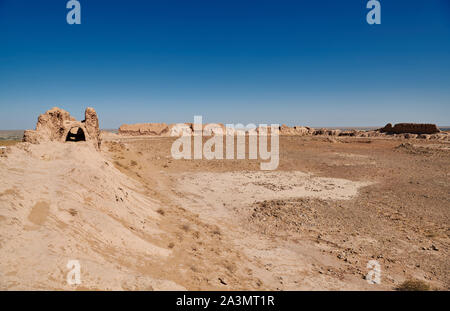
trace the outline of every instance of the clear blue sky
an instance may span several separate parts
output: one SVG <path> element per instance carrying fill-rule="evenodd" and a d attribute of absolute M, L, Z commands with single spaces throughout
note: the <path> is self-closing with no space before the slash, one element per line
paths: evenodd
<path fill-rule="evenodd" d="M 203 115 L 205 122 L 244 123 L 280 123 L 316 126 L 376 126 L 391 122 L 431 122 L 450 126 L 450 0 L 381 0 L 382 25 L 366 24 L 366 0 L 285 1 L 281 0 L 188 0 L 122 0 L 81 0 L 82 25 L 66 24 L 66 0 L 0 0 L 0 129 L 34 128 L 37 115 L 57 105 L 81 119 L 86 106 L 92 106 L 98 111 L 102 128 L 116 128 L 123 123 L 146 122 L 192 122 L 195 114 Z"/>

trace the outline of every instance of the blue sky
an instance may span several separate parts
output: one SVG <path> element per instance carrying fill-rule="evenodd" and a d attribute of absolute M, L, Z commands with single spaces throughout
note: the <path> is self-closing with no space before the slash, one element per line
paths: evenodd
<path fill-rule="evenodd" d="M 76 117 L 82 119 L 84 108 L 91 105 L 98 111 L 102 128 L 116 128 L 123 123 L 148 122 L 193 122 L 193 115 L 202 115 L 205 122 L 242 123 L 280 123 L 316 126 L 376 126 L 391 122 L 429 122 L 450 126 L 450 0 L 381 0 L 382 25 L 366 24 L 366 0 L 324 0 L 318 1 L 250 0 L 179 0 L 131 0 L 123 1 L 81 0 L 82 25 L 66 24 L 66 0 L 0 0 L 0 129 L 34 128 L 38 115 L 55 106 L 66 109 Z"/>

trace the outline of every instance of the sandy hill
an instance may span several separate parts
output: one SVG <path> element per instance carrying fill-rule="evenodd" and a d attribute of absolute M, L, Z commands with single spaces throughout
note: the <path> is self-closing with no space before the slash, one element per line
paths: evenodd
<path fill-rule="evenodd" d="M 0 289 L 73 289 L 65 283 L 68 270 L 66 266 L 69 260 L 79 260 L 82 272 L 82 285 L 77 289 L 151 289 L 182 288 L 173 282 L 145 277 L 138 267 L 138 262 L 155 262 L 160 261 L 170 255 L 171 250 L 154 244 L 151 238 L 157 236 L 159 232 L 155 224 L 160 216 L 156 211 L 159 207 L 158 203 L 147 198 L 139 192 L 139 185 L 121 173 L 95 149 L 93 145 L 86 142 L 76 143 L 61 143 L 50 142 L 37 145 L 25 143 L 12 147 L 6 157 L 0 158 L 0 174 L 2 178 L 0 185 Z"/>

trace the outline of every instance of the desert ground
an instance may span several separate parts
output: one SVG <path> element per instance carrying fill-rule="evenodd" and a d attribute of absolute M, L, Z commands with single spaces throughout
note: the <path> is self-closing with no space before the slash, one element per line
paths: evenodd
<path fill-rule="evenodd" d="M 407 280 L 417 280 L 431 289 L 450 290 L 450 143 L 446 141 L 430 141 L 422 139 L 301 136 L 280 136 L 280 164 L 276 171 L 260 171 L 260 160 L 173 160 L 170 151 L 174 137 L 125 137 L 104 133 L 100 151 L 87 142 L 9 143 L 0 156 L 0 290 L 29 289 L 104 290 L 394 290 Z M 70 285 L 66 283 L 67 260 L 78 259 L 81 266 L 81 285 Z M 381 284 L 370 284 L 365 280 L 369 260 L 377 260 L 381 268 Z"/>

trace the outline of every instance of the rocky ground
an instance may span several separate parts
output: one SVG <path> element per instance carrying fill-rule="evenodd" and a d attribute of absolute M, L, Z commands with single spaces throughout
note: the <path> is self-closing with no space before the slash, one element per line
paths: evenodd
<path fill-rule="evenodd" d="M 9 148 L 0 155 L 0 172 L 2 176 L 0 212 L 0 288 L 5 289 L 76 289 L 65 283 L 66 259 L 79 258 L 82 265 L 82 289 L 177 289 L 202 290 L 207 289 L 340 290 L 393 290 L 407 280 L 417 280 L 433 289 L 450 289 L 449 259 L 450 175 L 450 144 L 442 140 L 365 137 L 280 136 L 280 165 L 276 171 L 260 171 L 260 160 L 173 160 L 169 153 L 175 137 L 127 138 L 106 134 L 99 153 L 86 143 L 49 143 L 45 146 L 27 144 Z M 365 281 L 368 260 L 377 260 L 381 267 L 381 284 L 371 285 Z"/>
<path fill-rule="evenodd" d="M 449 272 L 450 160 L 450 146 L 447 142 L 425 141 L 421 139 L 380 138 L 342 138 L 282 136 L 280 143 L 280 164 L 277 172 L 260 172 L 258 160 L 172 160 L 168 151 L 173 139 L 163 138 L 125 140 L 121 143 L 111 145 L 116 165 L 125 173 L 148 183 L 156 192 L 178 207 L 198 215 L 200 220 L 218 227 L 223 237 L 229 239 L 228 246 L 233 246 L 244 256 L 247 263 L 234 263 L 240 267 L 249 267 L 265 289 L 393 289 L 405 280 L 420 279 L 436 288 L 450 288 Z M 363 279 L 367 272 L 367 262 L 375 258 L 382 266 L 383 284 L 368 286 Z M 237 276 L 230 272 L 226 277 L 234 279 L 229 288 L 242 288 Z M 204 253 L 200 258 L 208 258 Z"/>

